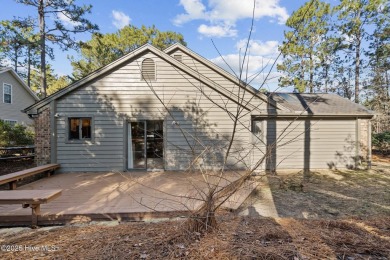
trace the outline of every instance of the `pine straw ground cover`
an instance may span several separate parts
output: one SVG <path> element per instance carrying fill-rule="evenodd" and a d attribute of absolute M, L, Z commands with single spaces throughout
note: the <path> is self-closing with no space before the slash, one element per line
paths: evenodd
<path fill-rule="evenodd" d="M 106 226 L 99 224 L 83 226 L 69 226 L 49 229 L 27 230 L 18 233 L 0 236 L 0 244 L 23 246 L 22 250 L 18 252 L 7 252 L 3 250 L 0 254 L 0 259 L 170 259 L 174 258 L 189 259 L 338 259 L 390 259 L 390 216 L 362 220 L 358 219 L 326 220 L 279 218 L 281 219 L 241 217 L 229 215 L 219 216 L 219 229 L 204 235 L 183 231 L 183 221 L 174 221 L 154 223 L 124 223 L 114 226 Z M 43 251 L 41 246 L 46 246 L 53 251 Z M 31 250 L 35 247 L 41 249 Z"/>
<path fill-rule="evenodd" d="M 154 223 L 124 223 L 108 222 L 115 226 L 108 226 L 107 222 L 73 225 L 61 227 L 43 228 L 32 230 L 27 228 L 20 231 L 8 231 L 0 228 L 0 259 L 170 259 L 174 258 L 185 259 L 343 259 L 351 260 L 364 259 L 390 259 L 390 164 L 379 165 L 368 171 L 334 171 L 330 173 L 312 172 L 304 182 L 302 172 L 284 176 L 275 176 L 268 178 L 276 208 L 280 218 L 261 218 L 239 217 L 231 213 L 224 213 L 218 217 L 219 229 L 204 235 L 185 232 L 183 220 Z M 255 204 L 257 194 L 253 193 L 251 199 Z M 13 246 L 13 252 L 9 252 L 7 246 Z"/>

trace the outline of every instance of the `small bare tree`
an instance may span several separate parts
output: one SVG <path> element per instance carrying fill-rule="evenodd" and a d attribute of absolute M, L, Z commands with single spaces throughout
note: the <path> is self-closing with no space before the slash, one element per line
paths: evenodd
<path fill-rule="evenodd" d="M 191 197 L 202 202 L 195 210 L 191 210 L 191 215 L 187 223 L 186 229 L 190 231 L 203 232 L 217 228 L 216 214 L 217 210 L 249 181 L 260 171 L 265 175 L 264 163 L 271 158 L 275 149 L 296 141 L 310 130 L 310 125 L 305 124 L 305 130 L 296 136 L 285 138 L 297 127 L 294 123 L 305 111 L 295 117 L 279 134 L 271 144 L 267 143 L 261 136 L 251 134 L 251 113 L 265 107 L 269 107 L 269 101 L 260 98 L 251 88 L 250 83 L 261 74 L 266 74 L 261 87 L 269 82 L 271 73 L 281 54 L 279 54 L 272 64 L 268 64 L 262 68 L 254 75 L 249 75 L 248 70 L 251 36 L 254 24 L 253 18 L 250 31 L 239 67 L 238 73 L 231 69 L 236 79 L 235 86 L 229 91 L 224 92 L 223 88 L 217 88 L 211 91 L 201 83 L 189 79 L 183 76 L 198 92 L 192 103 L 191 117 L 186 117 L 192 127 L 191 131 L 179 124 L 183 118 L 179 118 L 168 102 L 163 99 L 151 81 L 147 81 L 149 87 L 163 108 L 162 114 L 168 115 L 186 142 L 187 149 L 182 149 L 179 156 L 190 158 L 186 167 L 187 171 L 196 171 L 200 173 L 203 181 L 203 185 L 192 183 L 198 195 Z M 212 125 L 205 118 L 207 111 L 202 110 L 201 106 L 204 101 L 209 102 L 212 106 L 225 114 L 230 120 L 231 127 L 229 136 L 212 128 Z M 253 141 L 243 140 L 239 137 L 243 132 L 250 133 Z M 197 71 L 200 80 L 202 76 L 194 63 L 192 67 Z M 213 137 L 209 136 L 205 138 L 205 132 L 212 133 Z M 254 154 L 260 155 L 248 160 Z M 254 0 L 253 17 L 255 9 L 255 2 Z M 225 64 L 230 68 L 229 64 Z"/>

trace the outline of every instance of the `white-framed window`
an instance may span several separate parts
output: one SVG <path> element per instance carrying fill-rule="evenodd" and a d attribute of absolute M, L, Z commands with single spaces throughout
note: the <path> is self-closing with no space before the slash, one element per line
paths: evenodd
<path fill-rule="evenodd" d="M 142 80 L 149 81 L 155 81 L 156 79 L 156 68 L 155 63 L 152 58 L 147 58 L 143 60 L 142 65 L 141 74 Z"/>
<path fill-rule="evenodd" d="M 4 83 L 3 86 L 3 103 L 7 103 L 11 104 L 12 102 L 12 85 L 10 84 Z"/>
<path fill-rule="evenodd" d="M 7 119 L 3 119 L 0 121 L 2 121 L 9 124 L 9 125 L 14 126 L 17 124 L 17 120 Z"/>
<path fill-rule="evenodd" d="M 78 140 L 92 140 L 92 133 L 93 129 L 92 122 L 92 117 L 69 117 L 68 120 L 68 139 L 69 141 Z"/>

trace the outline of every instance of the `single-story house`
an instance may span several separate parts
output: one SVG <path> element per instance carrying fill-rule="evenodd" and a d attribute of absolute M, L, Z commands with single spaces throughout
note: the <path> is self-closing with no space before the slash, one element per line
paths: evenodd
<path fill-rule="evenodd" d="M 259 170 L 270 170 L 292 168 L 343 168 L 354 167 L 362 160 L 370 161 L 370 120 L 374 114 L 361 106 L 333 94 L 290 94 L 280 93 L 266 94 L 258 91 L 203 57 L 178 43 L 162 51 L 150 45 L 145 45 L 31 106 L 23 110 L 36 121 L 36 159 L 38 164 L 60 163 L 62 172 L 87 171 L 123 171 L 139 169 L 148 170 L 152 169 L 181 170 L 193 167 L 221 167 L 225 160 L 227 168 L 255 168 Z M 268 158 L 259 162 L 265 153 Z M 228 148 L 230 156 L 224 156 Z M 235 123 L 237 112 L 239 120 Z"/>
<path fill-rule="evenodd" d="M 21 112 L 25 107 L 33 104 L 39 100 L 39 99 L 35 94 L 24 82 L 19 76 L 12 68 L 8 67 L 0 68 L 0 120 L 4 121 L 12 125 L 17 124 L 31 125 L 34 121 L 25 114 Z"/>

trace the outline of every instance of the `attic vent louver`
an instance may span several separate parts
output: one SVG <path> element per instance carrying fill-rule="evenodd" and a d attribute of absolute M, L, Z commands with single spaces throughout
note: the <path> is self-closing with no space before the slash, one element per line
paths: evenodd
<path fill-rule="evenodd" d="M 155 64 L 153 60 L 149 58 L 147 58 L 143 60 L 142 65 L 142 79 L 147 81 L 156 80 L 156 71 Z"/>
<path fill-rule="evenodd" d="M 174 59 L 175 59 L 180 62 L 182 62 L 182 55 L 179 55 L 175 54 L 177 55 L 173 55 Z"/>

